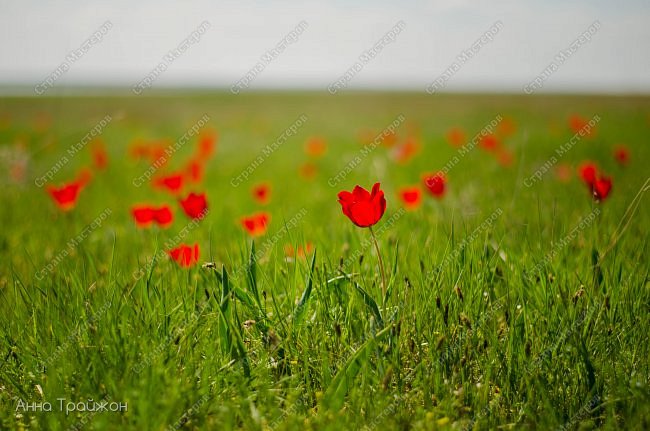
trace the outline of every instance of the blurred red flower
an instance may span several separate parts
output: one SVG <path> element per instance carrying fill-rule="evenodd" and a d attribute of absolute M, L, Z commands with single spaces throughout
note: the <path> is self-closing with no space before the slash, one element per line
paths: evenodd
<path fill-rule="evenodd" d="M 151 206 L 143 205 L 141 206 L 136 206 L 132 208 L 131 213 L 135 221 L 137 226 L 142 228 L 147 227 L 153 223 L 154 217 L 154 210 Z"/>
<path fill-rule="evenodd" d="M 150 144 L 148 157 L 151 163 L 157 167 L 164 166 L 168 162 L 169 158 L 167 155 L 166 149 L 171 145 L 169 141 L 163 140 L 158 140 L 160 141 L 155 141 Z"/>
<path fill-rule="evenodd" d="M 318 171 L 318 169 L 316 165 L 312 163 L 307 162 L 300 166 L 299 171 L 299 173 L 303 178 L 308 179 L 313 179 L 316 175 Z"/>
<path fill-rule="evenodd" d="M 173 220 L 173 214 L 170 207 L 168 205 L 164 205 L 154 210 L 154 218 L 156 222 L 157 222 L 159 226 L 164 228 L 168 227 L 172 224 Z"/>
<path fill-rule="evenodd" d="M 495 135 L 489 134 L 488 135 L 482 136 L 479 141 L 479 146 L 483 149 L 487 151 L 495 151 L 499 149 L 501 145 L 499 139 Z"/>
<path fill-rule="evenodd" d="M 341 205 L 343 213 L 356 225 L 360 227 L 368 227 L 377 223 L 382 217 L 386 208 L 386 201 L 384 196 L 384 192 L 380 189 L 380 183 L 375 183 L 372 188 L 371 192 L 357 185 L 352 192 L 342 191 L 338 194 L 338 201 Z"/>
<path fill-rule="evenodd" d="M 572 170 L 571 166 L 565 163 L 561 163 L 556 166 L 555 173 L 558 180 L 562 182 L 568 182 L 571 178 L 572 174 Z"/>
<path fill-rule="evenodd" d="M 190 183 L 199 183 L 202 181 L 204 174 L 204 165 L 200 160 L 196 159 L 189 160 L 184 169 L 185 177 Z"/>
<path fill-rule="evenodd" d="M 108 163 L 108 156 L 103 140 L 97 140 L 92 146 L 91 151 L 92 149 L 92 153 L 93 163 L 94 167 L 99 170 L 103 170 L 107 167 Z"/>
<path fill-rule="evenodd" d="M 612 188 L 612 179 L 609 177 L 602 174 L 596 164 L 589 161 L 584 161 L 579 167 L 578 171 L 583 181 L 587 186 L 595 199 L 598 201 L 604 201 L 609 195 Z"/>
<path fill-rule="evenodd" d="M 146 141 L 142 139 L 134 139 L 129 146 L 129 152 L 130 156 L 137 160 L 143 159 L 147 159 L 158 168 L 167 163 L 168 159 L 166 150 L 172 144 L 167 140 L 162 139 L 150 141 Z"/>
<path fill-rule="evenodd" d="M 571 131 L 575 134 L 580 134 L 580 136 L 591 137 L 596 135 L 596 128 L 591 124 L 589 120 L 577 114 L 574 114 L 569 117 L 569 127 Z"/>
<path fill-rule="evenodd" d="M 514 121 L 510 118 L 506 117 L 501 120 L 497 126 L 497 130 L 496 133 L 498 137 L 505 138 L 511 136 L 516 130 L 516 125 Z"/>
<path fill-rule="evenodd" d="M 296 248 L 291 244 L 286 244 L 284 248 L 285 253 L 286 257 L 292 258 L 295 257 L 304 259 L 308 255 L 312 253 L 314 249 L 312 242 L 306 242 L 304 246 L 300 245 Z"/>
<path fill-rule="evenodd" d="M 446 137 L 447 142 L 451 145 L 455 147 L 459 147 L 463 145 L 466 141 L 466 135 L 464 131 L 458 127 L 454 127 L 447 132 Z"/>
<path fill-rule="evenodd" d="M 588 161 L 583 161 L 578 168 L 578 172 L 582 180 L 586 184 L 591 187 L 595 183 L 598 170 L 597 166 L 594 162 Z"/>
<path fill-rule="evenodd" d="M 75 181 L 79 186 L 82 189 L 87 186 L 90 181 L 91 181 L 93 177 L 93 173 L 92 172 L 89 168 L 85 167 L 80 170 L 77 175 Z"/>
<path fill-rule="evenodd" d="M 445 193 L 446 189 L 446 178 L 443 172 L 439 172 L 437 173 L 425 174 L 423 177 L 423 182 L 425 186 L 429 191 L 432 196 L 439 199 L 443 197 Z"/>
<path fill-rule="evenodd" d="M 206 159 L 210 158 L 214 154 L 218 137 L 217 133 L 213 131 L 203 132 L 200 137 L 198 143 L 198 147 L 197 152 L 199 159 Z"/>
<path fill-rule="evenodd" d="M 569 124 L 569 128 L 570 128 L 572 132 L 577 133 L 582 129 L 588 124 L 588 121 L 583 117 L 577 114 L 572 114 L 569 118 L 568 122 Z"/>
<path fill-rule="evenodd" d="M 260 204 L 264 205 L 268 203 L 270 199 L 270 195 L 271 191 L 270 185 L 267 183 L 256 184 L 252 189 L 252 195 L 255 200 Z"/>
<path fill-rule="evenodd" d="M 416 137 L 409 137 L 405 142 L 395 147 L 391 153 L 394 159 L 397 163 L 404 164 L 408 163 L 420 150 L 420 145 Z"/>
<path fill-rule="evenodd" d="M 593 194 L 594 198 L 598 201 L 602 201 L 606 199 L 609 195 L 612 187 L 612 181 L 610 177 L 604 176 L 597 178 L 593 185 Z"/>
<path fill-rule="evenodd" d="M 614 149 L 614 157 L 617 162 L 622 166 L 626 166 L 629 162 L 630 154 L 629 150 L 626 146 L 622 145 L 617 145 Z"/>
<path fill-rule="evenodd" d="M 316 158 L 323 156 L 327 150 L 327 145 L 325 140 L 321 137 L 312 137 L 305 143 L 305 151 L 308 156 Z"/>
<path fill-rule="evenodd" d="M 508 150 L 504 148 L 502 148 L 498 150 L 496 155 L 499 162 L 501 166 L 507 167 L 511 166 L 514 160 L 514 157 L 512 153 Z"/>
<path fill-rule="evenodd" d="M 247 231 L 249 235 L 253 237 L 257 237 L 265 234 L 267 228 L 270 221 L 270 215 L 266 212 L 259 212 L 251 215 L 242 217 L 240 220 L 242 227 Z"/>
<path fill-rule="evenodd" d="M 204 217 L 207 211 L 207 202 L 205 193 L 197 194 L 192 192 L 184 199 L 180 199 L 179 201 L 186 215 L 191 218 L 200 220 Z"/>
<path fill-rule="evenodd" d="M 137 227 L 144 228 L 148 227 L 155 221 L 160 227 L 165 228 L 171 226 L 173 219 L 173 214 L 170 207 L 167 205 L 163 205 L 157 208 L 149 205 L 140 205 L 132 208 L 131 213 L 136 223 Z"/>
<path fill-rule="evenodd" d="M 184 180 L 183 174 L 179 173 L 176 173 L 161 177 L 154 180 L 154 186 L 168 191 L 174 194 L 176 194 L 180 192 L 183 186 Z"/>
<path fill-rule="evenodd" d="M 59 187 L 53 186 L 48 186 L 47 191 L 50 195 L 56 204 L 61 210 L 66 211 L 73 209 L 76 204 L 81 186 L 79 182 L 76 181 L 71 183 L 65 184 Z"/>
<path fill-rule="evenodd" d="M 416 186 L 410 187 L 404 187 L 399 190 L 398 195 L 407 210 L 414 210 L 418 208 L 421 204 L 422 194 L 420 188 Z"/>
<path fill-rule="evenodd" d="M 192 266 L 198 262 L 199 256 L 199 247 L 197 243 L 192 246 L 182 244 L 176 248 L 167 251 L 168 255 L 175 261 L 183 268 L 188 268 Z"/>
<path fill-rule="evenodd" d="M 128 152 L 131 157 L 137 160 L 149 157 L 149 146 L 145 144 L 143 140 L 137 139 L 131 142 L 129 146 Z"/>
<path fill-rule="evenodd" d="M 381 143 L 385 146 L 390 148 L 391 147 L 396 144 L 396 143 L 398 139 L 397 135 L 395 131 L 385 131 L 381 133 Z M 375 138 L 371 139 L 371 143 L 372 141 L 377 138 Z"/>

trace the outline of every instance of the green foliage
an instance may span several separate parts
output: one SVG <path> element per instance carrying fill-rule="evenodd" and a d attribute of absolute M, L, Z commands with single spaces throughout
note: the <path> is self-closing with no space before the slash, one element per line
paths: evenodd
<path fill-rule="evenodd" d="M 647 98 L 388 94 L 270 94 L 87 98 L 7 98 L 0 101 L 0 112 L 8 113 L 12 122 L 0 131 L 0 149 L 24 146 L 29 155 L 28 182 L 3 186 L 0 197 L 0 429 L 205 429 L 298 430 L 321 429 L 518 429 L 649 429 L 650 301 L 648 255 L 647 167 L 650 102 Z M 149 167 L 126 156 L 133 139 L 177 139 L 205 112 L 220 136 L 216 157 L 207 165 L 205 182 L 192 190 L 207 191 L 210 213 L 181 240 L 201 246 L 201 264 L 182 270 L 164 253 L 189 224 L 172 196 L 131 183 Z M 108 112 L 115 118 L 102 134 L 111 159 L 107 171 L 97 173 L 71 213 L 61 213 L 32 179 L 45 173 Z M 443 139 L 450 126 L 463 127 L 470 139 L 497 115 L 512 117 L 518 130 L 502 142 L 514 155 L 514 164 L 506 168 L 479 147 L 468 152 L 448 171 L 448 194 L 440 201 L 425 195 L 420 209 L 399 214 L 398 188 L 420 183 L 422 173 L 439 170 L 460 153 Z M 389 205 L 375 230 L 387 272 L 387 297 L 383 298 L 377 258 L 368 230 L 355 227 L 341 213 L 336 192 L 381 181 Z M 407 120 L 398 129 L 399 140 L 411 134 L 420 138 L 421 152 L 407 165 L 396 164 L 385 146 L 374 148 L 335 188 L 327 184 L 361 153 L 357 136 L 368 128 L 378 133 L 402 112 Z M 594 160 L 615 180 L 610 198 L 595 204 L 584 185 L 574 177 L 567 183 L 558 182 L 552 169 L 530 188 L 523 181 L 554 157 L 574 170 L 581 160 Z M 272 185 L 269 232 L 251 242 L 239 224 L 239 217 L 261 209 L 250 196 L 251 185 L 265 180 Z M 170 229 L 136 229 L 128 211 L 138 202 L 173 205 L 176 220 Z M 598 133 L 560 156 L 554 150 L 571 138 L 566 119 L 576 112 L 588 117 L 599 114 Z M 310 119 L 236 187 L 230 183 L 303 112 Z M 311 180 L 299 177 L 299 167 L 308 160 L 303 143 L 315 134 L 328 140 L 328 152 L 314 163 L 319 173 Z M 70 402 L 110 400 L 128 404 L 127 412 L 59 412 L 58 397 Z M 53 176 L 53 183 L 65 182 L 91 161 L 86 148 L 68 160 Z M 113 210 L 104 223 L 73 248 L 67 244 L 106 208 Z M 612 158 L 612 146 L 624 142 L 631 150 L 630 165 L 620 168 Z M 193 139 L 175 153 L 164 170 L 179 169 L 192 151 Z M 51 402 L 53 411 L 16 411 L 19 402 Z M 319 251 L 287 257 L 284 246 L 302 247 L 309 241 Z M 37 131 L 32 124 L 39 112 L 50 113 L 51 128 Z M 581 222 L 597 207 L 599 215 L 580 229 Z M 298 223 L 287 222 L 305 210 Z"/>

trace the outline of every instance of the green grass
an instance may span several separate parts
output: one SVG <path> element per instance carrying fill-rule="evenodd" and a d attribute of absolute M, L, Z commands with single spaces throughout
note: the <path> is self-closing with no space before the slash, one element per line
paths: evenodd
<path fill-rule="evenodd" d="M 159 97 L 47 98 L 0 99 L 0 113 L 10 116 L 0 131 L 0 149 L 23 147 L 30 158 L 25 183 L 4 183 L 0 195 L 0 429 L 165 429 L 176 424 L 183 429 L 444 429 L 592 429 L 646 429 L 650 426 L 648 244 L 647 164 L 650 160 L 650 98 L 547 96 L 522 97 L 477 95 L 440 96 L 360 93 L 337 95 L 264 93 L 233 96 L 168 94 Z M 220 136 L 216 157 L 209 162 L 205 184 L 211 212 L 182 241 L 201 244 L 201 262 L 215 262 L 216 268 L 181 269 L 159 252 L 189 224 L 170 197 L 147 186 L 133 187 L 132 180 L 148 168 L 127 158 L 127 146 L 135 137 L 176 139 L 206 112 Z M 422 172 L 439 170 L 459 153 L 443 140 L 448 127 L 461 126 L 471 137 L 498 115 L 514 119 L 518 130 L 503 142 L 516 156 L 512 167 L 503 167 L 478 147 L 468 153 L 448 172 L 449 192 L 440 202 L 427 196 L 419 211 L 401 212 L 396 189 L 419 182 Z M 111 167 L 92 181 L 71 213 L 61 213 L 34 182 L 107 113 L 114 118 L 102 134 L 111 156 Z M 600 117 L 597 136 L 580 142 L 559 160 L 575 166 L 584 159 L 595 160 L 615 181 L 608 200 L 596 205 L 576 177 L 564 185 L 550 172 L 530 188 L 523 182 L 573 136 L 566 124 L 570 113 Z M 367 229 L 356 228 L 341 212 L 336 193 L 359 184 L 367 188 L 380 180 L 388 201 L 387 212 L 375 228 L 389 279 L 389 296 L 383 305 L 377 258 Z M 362 150 L 356 136 L 363 129 L 381 130 L 400 114 L 406 117 L 397 134 L 419 133 L 424 149 L 408 166 L 394 164 L 380 145 L 334 188 L 327 183 Z M 250 186 L 263 180 L 273 184 L 270 231 L 253 244 L 236 220 L 260 208 L 250 197 Z M 128 212 L 133 204 L 145 201 L 173 204 L 177 219 L 169 230 L 137 230 Z M 309 118 L 299 131 L 264 161 L 243 184 L 233 188 L 230 179 L 239 174 L 302 113 Z M 326 137 L 329 147 L 312 182 L 298 176 L 298 166 L 307 160 L 302 144 L 312 134 Z M 75 402 L 107 400 L 129 404 L 127 412 L 60 412 L 58 397 Z M 53 176 L 56 184 L 72 178 L 91 158 L 85 148 Z M 286 261 L 284 245 L 314 243 L 315 257 Z M 631 150 L 630 165 L 621 169 L 611 157 L 612 146 L 624 142 Z M 105 210 L 107 217 L 74 248 L 67 244 Z M 17 410 L 18 403 L 52 403 L 52 412 Z M 178 151 L 169 165 L 178 167 L 192 150 L 194 140 Z M 49 128 L 36 129 L 34 119 L 44 112 L 52 120 Z M 55 259 L 59 262 L 41 278 L 35 275 Z"/>

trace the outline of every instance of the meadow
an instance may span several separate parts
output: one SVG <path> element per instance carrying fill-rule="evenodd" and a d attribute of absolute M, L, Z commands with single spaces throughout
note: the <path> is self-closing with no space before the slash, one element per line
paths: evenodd
<path fill-rule="evenodd" d="M 254 430 L 366 429 L 650 429 L 648 226 L 650 97 L 461 95 L 355 92 L 332 95 L 296 92 L 223 93 L 171 92 L 141 95 L 7 97 L 0 99 L 0 262 L 0 429 L 87 430 L 243 429 Z M 343 213 L 338 194 L 359 185 L 369 191 L 378 182 L 387 206 L 371 229 L 357 226 Z M 73 200 L 56 202 L 52 189 L 70 181 L 79 185 Z M 207 211 L 182 206 L 189 192 L 206 197 Z M 436 189 L 424 178 L 443 171 Z M 182 172 L 180 186 L 164 177 Z"/>

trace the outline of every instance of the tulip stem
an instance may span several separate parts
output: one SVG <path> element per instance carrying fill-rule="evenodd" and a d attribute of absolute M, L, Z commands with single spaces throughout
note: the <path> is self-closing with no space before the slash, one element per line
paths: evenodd
<path fill-rule="evenodd" d="M 369 228 L 374 244 L 378 258 L 379 264 L 382 280 L 382 304 L 384 304 L 386 298 L 386 294 L 387 288 L 385 272 L 382 258 L 377 240 L 374 232 L 371 226 Z"/>

